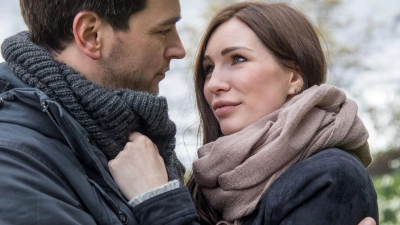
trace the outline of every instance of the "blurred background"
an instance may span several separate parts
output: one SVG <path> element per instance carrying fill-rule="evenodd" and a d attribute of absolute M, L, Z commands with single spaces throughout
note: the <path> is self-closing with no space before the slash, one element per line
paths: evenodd
<path fill-rule="evenodd" d="M 345 90 L 348 96 L 357 102 L 359 106 L 359 115 L 364 122 L 370 134 L 369 142 L 374 161 L 368 169 L 373 179 L 378 195 L 380 215 L 380 224 L 385 225 L 400 224 L 400 103 L 398 99 L 400 95 L 400 0 L 283 0 L 304 12 L 313 22 L 321 34 L 321 38 L 329 66 L 328 83 L 335 85 Z M 194 97 L 192 79 L 192 63 L 200 37 L 211 17 L 221 8 L 226 5 L 241 0 L 181 0 L 182 14 L 182 19 L 178 24 L 178 29 L 187 52 L 185 59 L 172 62 L 171 70 L 160 84 L 160 95 L 167 97 L 171 117 L 176 123 L 178 128 L 177 139 L 177 155 L 189 170 L 191 166 L 191 162 L 196 159 L 196 151 L 202 141 L 198 134 L 198 117 L 194 102 Z M 19 10 L 19 2 L 15 0 L 0 0 L 0 43 L 9 36 L 26 29 Z M 263 2 L 277 2 L 264 0 Z M 0 55 L 0 62 L 4 61 Z"/>

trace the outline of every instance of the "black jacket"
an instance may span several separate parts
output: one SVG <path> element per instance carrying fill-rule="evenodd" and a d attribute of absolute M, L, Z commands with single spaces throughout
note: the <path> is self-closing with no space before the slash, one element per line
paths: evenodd
<path fill-rule="evenodd" d="M 0 205 L 0 224 L 27 224 L 48 225 L 77 224 L 81 225 L 100 224 L 106 225 L 127 224 L 197 224 L 198 218 L 188 190 L 184 187 L 167 192 L 146 201 L 132 208 L 122 195 L 109 173 L 106 157 L 95 145 L 88 134 L 79 123 L 70 116 L 57 102 L 50 99 L 42 92 L 29 86 L 23 82 L 10 71 L 6 63 L 1 63 L 0 68 L 0 187 L 1 192 Z"/>
<path fill-rule="evenodd" d="M 379 225 L 377 198 L 373 184 L 369 174 L 360 162 L 353 156 L 348 153 L 338 149 L 332 148 L 320 152 L 311 157 L 292 166 L 279 177 L 267 191 L 264 196 L 257 209 L 250 215 L 245 218 L 243 225 L 259 225 L 263 224 L 274 225 L 356 225 L 366 217 L 373 217 Z"/>

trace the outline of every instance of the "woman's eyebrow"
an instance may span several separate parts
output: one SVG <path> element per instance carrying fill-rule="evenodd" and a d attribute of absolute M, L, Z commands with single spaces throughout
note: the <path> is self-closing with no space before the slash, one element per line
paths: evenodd
<path fill-rule="evenodd" d="M 203 59 L 203 63 L 205 61 L 212 61 L 212 58 L 210 56 L 206 55 L 204 55 Z"/>
<path fill-rule="evenodd" d="M 221 56 L 223 56 L 229 53 L 230 52 L 240 49 L 247 50 L 253 52 L 252 50 L 246 47 L 240 46 L 233 46 L 235 47 L 230 47 L 226 48 L 221 51 Z"/>

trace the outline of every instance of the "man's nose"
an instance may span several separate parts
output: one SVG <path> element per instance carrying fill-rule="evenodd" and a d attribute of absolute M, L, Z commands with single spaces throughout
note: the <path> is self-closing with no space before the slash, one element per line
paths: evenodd
<path fill-rule="evenodd" d="M 177 31 L 176 27 L 173 27 L 168 41 L 169 41 L 168 46 L 165 51 L 165 58 L 170 60 L 173 59 L 181 59 L 185 57 L 186 53 L 185 49 L 182 43 L 179 35 Z"/>

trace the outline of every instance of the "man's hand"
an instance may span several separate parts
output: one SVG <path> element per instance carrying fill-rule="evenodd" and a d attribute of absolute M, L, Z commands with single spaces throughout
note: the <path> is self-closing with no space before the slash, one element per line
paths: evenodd
<path fill-rule="evenodd" d="M 164 184 L 168 183 L 168 178 L 163 159 L 159 153 L 156 145 L 147 137 L 137 132 L 133 132 L 129 137 L 129 141 L 123 150 L 119 153 L 115 159 L 109 161 L 108 165 L 111 173 L 114 179 L 124 196 L 129 200 L 139 195 Z"/>
<path fill-rule="evenodd" d="M 363 219 L 358 225 L 376 225 L 376 223 L 374 219 L 370 217 L 367 217 Z"/>

